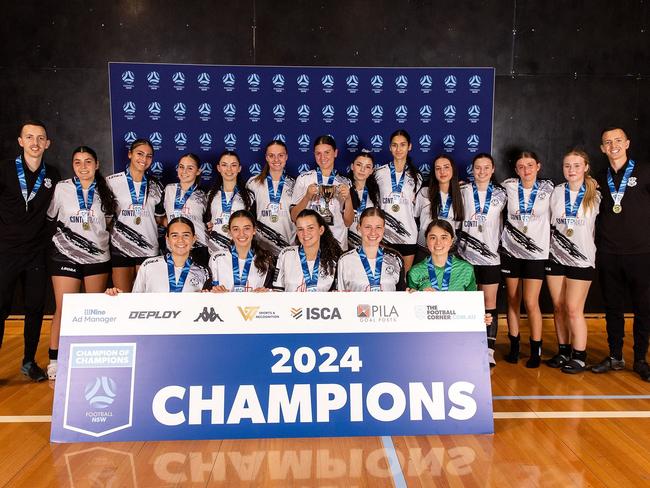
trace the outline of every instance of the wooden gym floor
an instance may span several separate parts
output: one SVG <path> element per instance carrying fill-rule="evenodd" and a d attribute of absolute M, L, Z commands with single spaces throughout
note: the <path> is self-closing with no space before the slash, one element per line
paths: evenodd
<path fill-rule="evenodd" d="M 520 488 L 525 487 L 650 487 L 650 383 L 643 382 L 631 370 L 631 330 L 628 322 L 625 355 L 628 369 L 599 376 L 588 372 L 573 377 L 544 366 L 530 371 L 523 364 L 528 354 L 527 335 L 522 335 L 522 360 L 515 366 L 500 360 L 507 349 L 505 325 L 501 326 L 497 348 L 497 366 L 492 373 L 495 425 L 495 435 L 356 438 L 281 439 L 210 441 L 59 444 L 49 444 L 52 386 L 47 382 L 31 384 L 19 371 L 22 354 L 22 322 L 8 322 L 0 363 L 0 487 L 198 487 L 333 486 L 348 487 L 419 486 Z M 602 317 L 589 318 L 588 361 L 597 362 L 608 353 Z M 556 349 L 552 320 L 544 320 L 544 357 L 550 357 Z M 36 361 L 46 367 L 48 328 L 46 324 Z"/>

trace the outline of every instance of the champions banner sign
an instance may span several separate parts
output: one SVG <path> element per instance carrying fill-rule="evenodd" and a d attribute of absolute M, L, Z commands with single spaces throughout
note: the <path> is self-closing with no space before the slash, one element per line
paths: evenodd
<path fill-rule="evenodd" d="M 425 176 L 429 174 L 433 158 L 439 154 L 448 154 L 456 161 L 462 178 L 475 153 L 491 152 L 494 90 L 494 68 L 381 68 L 335 67 L 237 66 L 124 63 L 109 63 L 109 76 L 114 166 L 115 171 L 122 171 L 127 163 L 128 146 L 137 138 L 147 138 L 152 142 L 155 152 L 151 172 L 167 181 L 176 181 L 175 168 L 181 155 L 191 151 L 201 157 L 203 183 L 211 181 L 217 156 L 226 149 L 238 152 L 246 175 L 259 173 L 264 163 L 264 147 L 270 141 L 277 138 L 287 143 L 289 155 L 288 173 L 294 175 L 314 167 L 313 142 L 318 135 L 329 134 L 336 139 L 339 151 L 338 170 L 345 171 L 356 153 L 363 148 L 373 151 L 377 165 L 391 160 L 388 137 L 397 129 L 405 129 L 411 134 L 413 147 L 411 154 L 414 163 Z"/>
<path fill-rule="evenodd" d="M 103 294 L 65 295 L 51 437 L 52 442 L 118 441 L 287 437 L 471 434 L 494 432 L 482 293 L 332 293 L 124 294 L 114 298 Z"/>

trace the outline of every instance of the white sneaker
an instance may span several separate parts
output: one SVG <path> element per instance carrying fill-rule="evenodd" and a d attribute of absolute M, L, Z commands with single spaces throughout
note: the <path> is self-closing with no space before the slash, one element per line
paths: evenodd
<path fill-rule="evenodd" d="M 49 380 L 54 380 L 56 379 L 57 371 L 57 367 L 58 365 L 57 361 L 52 361 L 48 364 L 47 369 L 47 375 Z"/>
<path fill-rule="evenodd" d="M 494 358 L 494 351 L 495 350 L 487 348 L 488 356 L 488 361 L 491 368 L 495 366 L 496 366 L 496 362 Z M 48 375 L 49 373 L 49 366 L 48 368 Z"/>

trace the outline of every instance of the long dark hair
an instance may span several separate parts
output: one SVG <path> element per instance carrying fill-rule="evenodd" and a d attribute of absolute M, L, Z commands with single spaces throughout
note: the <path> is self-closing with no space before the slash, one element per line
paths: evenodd
<path fill-rule="evenodd" d="M 270 170 L 269 163 L 265 161 L 265 164 L 260 173 L 253 180 L 260 184 L 264 183 L 268 175 Z M 278 139 L 274 139 L 267 144 L 265 148 L 264 154 L 266 155 L 266 153 L 270 147 L 274 145 L 278 145 L 284 148 L 288 155 L 288 149 L 286 144 L 282 141 Z"/>
<path fill-rule="evenodd" d="M 321 265 L 323 265 L 328 275 L 334 275 L 337 263 L 342 251 L 340 246 L 324 219 L 319 213 L 312 209 L 306 208 L 299 213 L 296 218 L 296 224 L 299 218 L 313 217 L 315 218 L 319 226 L 324 228 L 324 232 L 320 237 L 320 242 L 319 246 L 320 252 L 320 259 Z M 299 243 L 297 236 L 295 240 Z"/>
<path fill-rule="evenodd" d="M 201 165 L 201 164 L 199 156 L 194 153 L 190 152 L 184 154 L 179 157 L 178 162 L 180 163 L 181 160 L 186 157 L 190 159 L 196 164 L 199 169 Z M 198 188 L 199 184 L 196 182 L 201 180 L 200 179 L 200 172 L 195 178 L 194 183 Z"/>
<path fill-rule="evenodd" d="M 437 179 L 435 176 L 435 162 L 441 159 L 446 159 L 451 163 L 452 175 L 449 186 L 449 194 L 451 195 L 454 220 L 459 221 L 464 221 L 464 211 L 462 197 L 460 190 L 457 167 L 451 157 L 446 155 L 439 155 L 433 160 L 432 175 L 429 182 L 428 191 L 428 198 L 430 202 L 430 214 L 432 219 L 438 219 L 439 210 L 442 205 L 440 195 L 440 187 Z"/>
<path fill-rule="evenodd" d="M 147 176 L 148 181 L 147 186 L 147 192 L 145 195 L 145 204 L 147 200 L 149 195 L 153 191 L 151 187 L 160 187 L 161 185 L 158 179 L 152 174 L 148 170 L 144 173 L 148 173 Z M 136 148 L 142 145 L 147 145 L 151 150 L 153 155 L 154 151 L 153 144 L 148 139 L 144 138 L 138 138 L 132 142 L 129 148 L 129 152 L 133 152 Z"/>
<path fill-rule="evenodd" d="M 352 166 L 358 157 L 368 157 L 374 165 L 374 157 L 370 151 L 363 149 L 358 153 L 356 154 L 350 167 L 350 170 L 346 176 L 352 181 L 352 188 L 350 192 L 354 210 L 359 208 L 361 202 L 354 186 L 354 174 L 352 170 Z M 368 190 L 368 196 L 373 203 L 375 207 L 380 207 L 380 197 L 379 188 L 374 173 L 371 173 L 365 184 Z"/>
<path fill-rule="evenodd" d="M 413 178 L 415 184 L 414 193 L 417 193 L 418 189 L 418 179 L 419 173 L 413 163 L 410 155 L 407 155 L 406 162 L 406 170 L 409 175 Z M 411 145 L 411 139 L 410 135 L 406 130 L 402 129 L 398 129 L 391 134 L 389 140 L 391 144 L 394 137 L 400 136 L 404 137 L 409 145 Z"/>
<path fill-rule="evenodd" d="M 254 262 L 256 267 L 261 271 L 265 273 L 274 266 L 274 257 L 270 252 L 260 245 L 256 237 L 253 237 L 251 244 L 251 249 L 254 255 Z M 254 228 L 257 228 L 257 222 L 255 216 L 250 211 L 242 209 L 233 212 L 229 220 L 229 227 L 234 219 L 239 218 L 247 218 L 252 224 Z"/>
<path fill-rule="evenodd" d="M 212 219 L 211 210 L 211 205 L 216 195 L 223 187 L 223 178 L 217 170 L 213 184 L 209 191 L 208 196 L 206 210 L 203 221 L 208 222 Z M 245 209 L 250 211 L 253 204 L 253 198 L 251 192 L 246 188 L 240 171 L 237 176 L 236 181 L 236 186 L 241 197 L 244 203 Z M 218 165 L 221 159 L 225 156 L 232 156 L 236 158 L 241 168 L 241 162 L 239 157 L 236 152 L 227 150 L 218 155 L 216 165 Z"/>
<path fill-rule="evenodd" d="M 95 172 L 95 180 L 97 191 L 100 197 L 101 203 L 101 210 L 106 215 L 114 216 L 117 211 L 117 203 L 114 195 L 103 176 L 98 168 Z M 96 162 L 98 162 L 98 158 L 96 153 L 91 147 L 81 145 L 76 148 L 72 151 L 72 158 L 73 160 L 76 153 L 89 153 Z"/>
<path fill-rule="evenodd" d="M 476 162 L 480 159 L 487 159 L 491 161 L 493 168 L 497 169 L 496 168 L 496 167 L 494 159 L 491 154 L 487 153 L 477 153 L 472 160 L 472 169 L 473 169 Z M 492 175 L 490 179 L 490 181 L 493 185 L 498 183 L 497 182 L 496 175 L 496 170 Z"/>
<path fill-rule="evenodd" d="M 429 223 L 425 231 L 425 242 L 429 233 L 434 227 L 440 228 L 446 232 L 451 235 L 452 243 L 449 251 L 449 255 L 455 254 L 456 248 L 455 233 L 452 225 L 447 221 L 436 217 Z"/>

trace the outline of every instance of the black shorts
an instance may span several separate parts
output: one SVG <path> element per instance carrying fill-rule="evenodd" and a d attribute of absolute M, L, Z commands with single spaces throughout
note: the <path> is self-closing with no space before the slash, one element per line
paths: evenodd
<path fill-rule="evenodd" d="M 592 267 L 578 267 L 568 266 L 548 260 L 545 266 L 546 275 L 551 276 L 564 276 L 569 279 L 588 281 L 593 281 L 595 274 L 595 269 Z"/>
<path fill-rule="evenodd" d="M 415 256 L 417 249 L 417 244 L 394 244 L 388 243 L 387 245 L 398 252 L 403 256 Z"/>
<path fill-rule="evenodd" d="M 208 269 L 209 258 L 210 258 L 209 252 L 207 247 L 203 246 L 197 246 L 192 249 L 191 254 L 192 260 L 196 263 Z"/>
<path fill-rule="evenodd" d="M 80 280 L 87 276 L 111 273 L 111 262 L 109 261 L 101 263 L 85 264 L 76 263 L 70 260 L 57 260 L 49 258 L 48 263 L 48 271 L 51 276 L 62 276 L 74 278 Z"/>
<path fill-rule="evenodd" d="M 501 269 L 500 265 L 473 265 L 476 281 L 478 285 L 482 285 L 499 284 L 501 277 Z"/>
<path fill-rule="evenodd" d="M 532 260 L 516 258 L 501 254 L 501 272 L 505 278 L 511 278 L 532 279 L 543 280 L 545 276 L 545 265 L 548 260 Z"/>
<path fill-rule="evenodd" d="M 132 257 L 124 256 L 118 253 L 114 253 L 112 248 L 111 251 L 111 263 L 113 268 L 135 267 L 141 265 L 145 260 L 156 256 L 140 257 Z"/>

